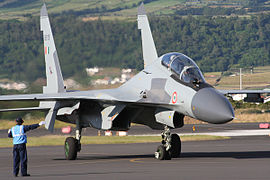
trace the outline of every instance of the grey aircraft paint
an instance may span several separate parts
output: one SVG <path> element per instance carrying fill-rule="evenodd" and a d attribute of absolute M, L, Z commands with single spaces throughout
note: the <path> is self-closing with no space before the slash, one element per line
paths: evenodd
<path fill-rule="evenodd" d="M 217 124 L 224 123 L 231 121 L 234 117 L 234 113 L 233 108 L 229 101 L 221 94 L 217 92 L 214 88 L 203 88 L 196 93 L 192 100 L 191 106 L 193 113 L 197 119 L 199 119 L 208 122 Z"/>

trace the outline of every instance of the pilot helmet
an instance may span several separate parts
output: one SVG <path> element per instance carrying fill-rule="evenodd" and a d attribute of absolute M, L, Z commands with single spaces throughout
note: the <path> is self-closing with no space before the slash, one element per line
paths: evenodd
<path fill-rule="evenodd" d="M 176 56 L 177 55 L 174 55 L 170 56 L 170 61 L 172 61 Z"/>

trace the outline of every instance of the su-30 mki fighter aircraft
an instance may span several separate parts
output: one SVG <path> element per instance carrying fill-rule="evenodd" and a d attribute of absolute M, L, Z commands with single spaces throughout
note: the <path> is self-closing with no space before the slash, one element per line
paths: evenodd
<path fill-rule="evenodd" d="M 231 92 L 227 91 L 222 94 L 206 82 L 200 70 L 194 61 L 185 55 L 177 52 L 168 53 L 158 57 L 146 13 L 142 3 L 138 9 L 138 28 L 141 32 L 144 64 L 145 68 L 130 80 L 118 88 L 112 89 L 68 92 L 65 88 L 52 32 L 45 3 L 41 8 L 40 17 L 40 23 L 43 34 L 46 70 L 47 85 L 43 88 L 43 94 L 10 95 L 0 96 L 0 101 L 24 101 L 29 100 L 40 101 L 39 107 L 32 107 L 8 109 L 2 109 L 1 112 L 8 111 L 19 111 L 44 110 L 48 112 L 45 118 L 46 123 L 45 127 L 52 132 L 54 128 L 55 119 L 69 123 L 76 124 L 76 133 L 75 138 L 71 137 L 66 138 L 65 145 L 65 153 L 66 159 L 71 160 L 76 159 L 78 153 L 81 149 L 81 134 L 82 128 L 91 127 L 103 130 L 128 130 L 131 123 L 143 124 L 153 129 L 163 130 L 162 135 L 162 145 L 158 146 L 157 150 L 154 157 L 161 160 L 179 157 L 181 152 L 181 142 L 178 135 L 169 133 L 171 128 L 181 128 L 184 124 L 184 116 L 188 116 L 206 122 L 216 124 L 226 123 L 234 119 L 234 111 L 229 101 L 225 98 L 223 94 Z"/>

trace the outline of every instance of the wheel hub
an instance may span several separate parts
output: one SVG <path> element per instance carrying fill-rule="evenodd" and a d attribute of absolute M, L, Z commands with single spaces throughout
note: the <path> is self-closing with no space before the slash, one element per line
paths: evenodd
<path fill-rule="evenodd" d="M 69 153 L 69 146 L 67 142 L 65 144 L 65 153 L 67 157 Z"/>
<path fill-rule="evenodd" d="M 158 159 L 159 159 L 160 155 L 160 152 L 155 152 L 155 158 Z"/>

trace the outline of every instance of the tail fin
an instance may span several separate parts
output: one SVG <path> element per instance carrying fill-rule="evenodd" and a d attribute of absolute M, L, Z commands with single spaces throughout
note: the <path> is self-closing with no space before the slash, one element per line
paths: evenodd
<path fill-rule="evenodd" d="M 43 93 L 57 93 L 64 92 L 66 91 L 64 86 L 62 74 L 55 45 L 53 36 L 48 15 L 46 5 L 44 4 L 41 9 L 40 14 L 40 28 L 42 32 L 43 30 L 44 50 L 45 60 L 46 70 L 47 86 L 43 88 Z"/>
<path fill-rule="evenodd" d="M 143 56 L 144 62 L 144 67 L 145 67 L 158 58 L 156 49 L 152 35 L 148 20 L 144 6 L 144 5 L 142 2 L 138 9 L 138 29 L 142 30 L 141 31 L 142 43 Z"/>
<path fill-rule="evenodd" d="M 48 15 L 46 5 L 44 4 L 41 9 L 40 14 L 40 28 L 42 32 L 43 30 L 44 50 L 45 62 L 46 70 L 47 86 L 43 86 L 43 93 L 47 94 L 50 93 L 57 93 L 66 92 L 63 81 L 62 73 L 61 71 L 57 53 L 54 41 L 52 32 Z M 43 102 L 41 101 L 39 106 L 44 108 L 48 108 L 50 109 L 47 114 L 45 120 L 45 128 L 52 132 L 53 132 L 56 115 L 61 103 L 57 101 L 49 101 Z"/>

